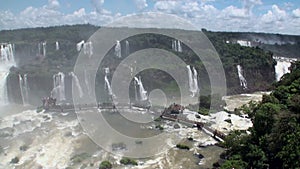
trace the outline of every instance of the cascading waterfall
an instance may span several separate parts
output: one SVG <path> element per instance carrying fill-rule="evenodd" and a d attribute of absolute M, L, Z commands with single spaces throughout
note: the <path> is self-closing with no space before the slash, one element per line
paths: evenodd
<path fill-rule="evenodd" d="M 192 69 L 190 65 L 187 65 L 188 74 L 189 84 L 189 90 L 192 94 L 191 95 L 192 97 L 196 96 L 199 91 L 198 80 L 198 75 L 197 70 L 193 67 Z"/>
<path fill-rule="evenodd" d="M 84 54 L 89 56 L 90 58 L 93 54 L 93 47 L 92 42 L 87 42 L 83 44 Z"/>
<path fill-rule="evenodd" d="M 105 88 L 108 92 L 109 96 L 113 96 L 112 97 L 114 96 L 113 93 L 110 83 L 107 76 L 108 76 L 109 72 L 109 68 L 104 68 L 105 74 L 104 81 L 105 79 Z"/>
<path fill-rule="evenodd" d="M 56 45 L 56 50 L 59 50 L 60 49 L 59 44 L 58 40 L 57 42 L 56 40 L 55 47 Z"/>
<path fill-rule="evenodd" d="M 243 75 L 243 71 L 241 66 L 239 65 L 237 65 L 237 69 L 238 75 L 240 82 L 240 86 L 244 88 L 245 89 L 247 89 L 247 82 L 244 76 Z"/>
<path fill-rule="evenodd" d="M 134 77 L 135 82 L 136 84 L 139 88 L 139 94 L 138 96 L 140 97 L 137 97 L 137 93 L 136 96 L 136 100 L 139 101 L 146 101 L 148 98 L 147 93 L 148 92 L 144 89 L 143 84 L 141 80 L 141 77 L 137 78 L 138 77 Z"/>
<path fill-rule="evenodd" d="M 177 40 L 173 40 L 172 43 L 172 49 L 177 52 L 182 52 L 182 50 L 181 41 Z"/>
<path fill-rule="evenodd" d="M 42 43 L 43 51 L 43 56 L 46 56 L 46 44 L 48 43 L 44 42 Z"/>
<path fill-rule="evenodd" d="M 83 39 L 82 41 L 76 44 L 76 48 L 78 52 L 80 51 L 83 46 L 85 42 Z"/>
<path fill-rule="evenodd" d="M 14 57 L 14 45 L 12 44 L 11 44 L 4 43 L 0 44 L 0 105 L 8 104 L 9 103 L 8 99 L 7 86 L 7 78 L 9 74 L 9 71 L 12 66 L 16 66 L 16 65 Z"/>
<path fill-rule="evenodd" d="M 53 85 L 54 87 L 52 91 L 51 92 L 51 97 L 55 98 L 59 101 L 63 101 L 66 100 L 65 97 L 65 84 L 64 77 L 65 77 L 64 73 L 60 72 L 58 73 L 53 75 L 53 83 L 54 83 Z"/>
<path fill-rule="evenodd" d="M 72 83 L 76 85 L 74 86 L 76 86 L 79 93 L 79 95 L 80 99 L 83 95 L 83 92 L 78 78 L 75 74 L 74 72 L 70 72 L 69 75 L 72 76 Z"/>
<path fill-rule="evenodd" d="M 291 65 L 291 62 L 293 62 L 297 60 L 297 59 L 292 58 L 276 57 L 272 57 L 276 60 L 277 64 L 275 66 L 276 80 L 279 81 L 284 74 L 289 73 L 290 73 L 290 69 L 289 69 Z"/>
<path fill-rule="evenodd" d="M 27 74 L 24 74 L 23 77 L 20 73 L 19 75 L 19 83 L 21 94 L 23 105 L 28 105 L 29 103 L 29 88 L 27 78 Z"/>
<path fill-rule="evenodd" d="M 126 56 L 128 56 L 130 52 L 130 46 L 128 41 L 126 39 L 125 44 L 125 52 Z"/>
<path fill-rule="evenodd" d="M 121 58 L 122 57 L 121 52 L 121 45 L 119 40 L 117 40 L 116 42 L 115 49 L 114 47 L 115 53 L 114 51 L 115 56 L 118 56 L 116 57 Z"/>
<path fill-rule="evenodd" d="M 38 44 L 38 55 L 46 56 L 46 42 L 41 42 L 39 43 Z"/>

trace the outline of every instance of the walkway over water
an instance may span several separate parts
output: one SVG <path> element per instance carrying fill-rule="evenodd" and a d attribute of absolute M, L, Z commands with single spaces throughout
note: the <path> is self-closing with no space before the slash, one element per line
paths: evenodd
<path fill-rule="evenodd" d="M 191 127 L 197 127 L 198 129 L 203 131 L 217 140 L 217 141 L 224 142 L 225 134 L 215 129 L 213 129 L 205 125 L 205 123 L 200 122 L 187 119 L 186 117 L 179 116 L 175 114 L 172 114 L 166 113 L 166 108 L 162 113 L 158 113 L 162 119 L 173 121 L 175 121 Z M 113 110 L 122 109 L 131 109 L 135 107 L 129 104 L 121 104 L 117 106 L 110 104 L 105 103 L 103 104 L 89 104 L 77 105 L 75 106 L 71 104 L 61 105 L 57 105 L 45 108 L 47 111 L 64 112 L 68 112 L 78 110 L 88 110 L 93 108 L 102 109 L 109 109 Z M 136 108 L 140 108 L 142 107 L 138 107 Z"/>

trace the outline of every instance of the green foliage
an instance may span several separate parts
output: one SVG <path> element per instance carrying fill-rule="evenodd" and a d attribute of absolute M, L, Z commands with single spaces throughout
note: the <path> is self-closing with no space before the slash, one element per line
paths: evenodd
<path fill-rule="evenodd" d="M 223 164 L 222 164 L 220 168 L 223 169 L 245 169 L 247 165 L 247 163 L 240 159 L 242 158 L 239 156 L 234 156 L 232 157 Z"/>
<path fill-rule="evenodd" d="M 300 164 L 300 146 L 299 142 L 300 134 L 300 117 L 299 113 L 300 97 L 300 61 L 292 65 L 293 68 L 291 73 L 286 75 L 275 85 L 276 87 L 270 96 L 263 96 L 263 99 L 261 103 L 250 106 L 245 106 L 243 111 L 248 113 L 252 120 L 253 124 L 253 128 L 250 129 L 251 134 L 249 136 L 236 131 L 228 135 L 225 139 L 224 145 L 227 149 L 228 160 L 223 164 L 221 168 L 236 168 L 240 164 L 247 163 L 243 168 L 299 168 Z M 240 157 L 238 159 L 232 158 L 236 156 Z"/>
<path fill-rule="evenodd" d="M 121 164 L 128 165 L 138 165 L 138 163 L 133 159 L 125 157 L 123 157 L 120 161 Z"/>
<path fill-rule="evenodd" d="M 176 147 L 180 149 L 187 150 L 191 149 L 190 148 L 189 146 L 182 144 L 177 144 Z"/>
<path fill-rule="evenodd" d="M 112 168 L 112 164 L 108 161 L 102 161 L 100 164 L 99 169 L 111 169 Z"/>

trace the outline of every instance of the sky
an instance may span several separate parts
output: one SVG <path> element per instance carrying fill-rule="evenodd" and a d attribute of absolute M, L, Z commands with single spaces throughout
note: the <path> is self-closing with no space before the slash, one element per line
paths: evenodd
<path fill-rule="evenodd" d="M 206 0 L 8 0 L 0 0 L 0 30 L 37 27 L 45 27 L 50 26 L 80 24 L 88 23 L 100 26 L 104 26 L 121 17 L 146 12 L 157 12 L 176 15 L 188 21 L 200 29 L 203 28 L 216 31 L 262 32 L 300 35 L 300 0 Z"/>

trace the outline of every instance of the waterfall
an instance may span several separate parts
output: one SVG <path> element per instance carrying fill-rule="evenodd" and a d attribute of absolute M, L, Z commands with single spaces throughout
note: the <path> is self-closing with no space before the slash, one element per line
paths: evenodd
<path fill-rule="evenodd" d="M 130 52 L 130 48 L 129 43 L 126 39 L 125 44 L 125 52 L 126 56 L 128 56 Z"/>
<path fill-rule="evenodd" d="M 243 75 L 243 71 L 241 66 L 239 65 L 237 65 L 237 69 L 238 75 L 240 82 L 240 86 L 244 88 L 245 89 L 247 89 L 247 82 L 244 76 Z"/>
<path fill-rule="evenodd" d="M 117 40 L 116 43 L 114 51 L 115 50 L 114 54 L 115 52 L 115 56 L 118 56 L 116 57 L 121 58 L 122 57 L 121 52 L 121 46 L 120 41 Z"/>
<path fill-rule="evenodd" d="M 64 79 L 65 75 L 61 72 L 58 73 L 53 75 L 53 86 L 54 86 L 52 91 L 51 92 L 51 97 L 55 98 L 59 101 L 64 101 L 65 99 L 65 83 Z"/>
<path fill-rule="evenodd" d="M 284 74 L 289 73 L 290 73 L 290 69 L 289 69 L 291 65 L 291 62 L 293 62 L 297 60 L 297 59 L 292 58 L 276 57 L 272 57 L 276 60 L 277 64 L 275 66 L 276 80 L 279 81 Z"/>
<path fill-rule="evenodd" d="M 27 78 L 27 74 L 24 74 L 23 77 L 20 73 L 19 75 L 19 83 L 21 94 L 23 105 L 28 105 L 29 103 L 29 88 Z"/>
<path fill-rule="evenodd" d="M 194 66 L 193 69 L 193 81 L 195 92 L 196 94 L 199 90 L 198 83 L 198 74 Z"/>
<path fill-rule="evenodd" d="M 138 91 L 139 95 L 139 101 L 144 101 L 148 99 L 147 93 L 148 92 L 144 89 L 143 84 L 141 80 L 141 77 L 137 78 L 138 77 L 134 77 L 135 82 L 136 84 L 139 88 L 139 93 Z"/>
<path fill-rule="evenodd" d="M 12 66 L 16 66 L 15 60 L 14 57 L 14 45 L 5 43 L 1 43 L 0 46 L 0 103 L 1 105 L 9 103 L 8 99 L 7 86 L 7 78 L 9 74 L 9 71 Z"/>
<path fill-rule="evenodd" d="M 46 42 L 42 42 L 43 52 L 43 56 L 46 56 Z"/>
<path fill-rule="evenodd" d="M 85 42 L 83 39 L 82 41 L 76 44 L 76 48 L 78 52 L 80 51 L 83 46 Z"/>
<path fill-rule="evenodd" d="M 192 69 L 190 65 L 185 66 L 187 67 L 188 72 L 189 86 L 189 90 L 192 94 L 191 95 L 192 97 L 197 96 L 195 95 L 199 92 L 198 81 L 198 74 L 195 68 L 193 67 Z"/>
<path fill-rule="evenodd" d="M 107 76 L 108 76 L 109 72 L 109 68 L 104 68 L 105 72 L 105 78 L 104 76 L 105 84 L 105 89 L 109 92 L 107 93 L 111 96 L 113 96 L 113 94 L 111 86 Z"/>
<path fill-rule="evenodd" d="M 177 41 L 177 50 L 178 52 L 182 52 L 181 42 L 178 40 Z"/>
<path fill-rule="evenodd" d="M 59 50 L 59 42 L 57 40 L 55 44 L 56 46 L 56 50 Z"/>
<path fill-rule="evenodd" d="M 39 43 L 38 44 L 38 55 L 46 56 L 46 42 L 41 42 Z"/>
<path fill-rule="evenodd" d="M 69 75 L 72 76 L 72 83 L 75 84 L 79 93 L 79 94 L 80 99 L 83 95 L 83 92 L 78 78 L 75 74 L 74 72 L 70 72 Z"/>
<path fill-rule="evenodd" d="M 182 50 L 181 41 L 177 40 L 173 40 L 172 43 L 172 49 L 177 52 L 182 52 Z"/>
<path fill-rule="evenodd" d="M 93 49 L 92 42 L 87 42 L 83 44 L 83 46 L 84 54 L 89 56 L 90 58 L 93 54 Z"/>

